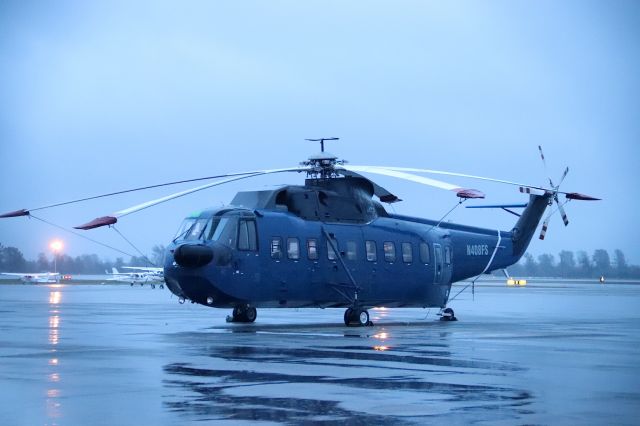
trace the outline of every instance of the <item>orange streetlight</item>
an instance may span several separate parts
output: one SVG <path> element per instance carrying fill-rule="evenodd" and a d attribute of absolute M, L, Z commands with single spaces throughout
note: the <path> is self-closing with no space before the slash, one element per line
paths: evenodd
<path fill-rule="evenodd" d="M 58 240 L 55 240 L 50 243 L 50 248 L 53 252 L 54 256 L 54 273 L 57 273 L 57 256 L 59 252 L 63 249 L 63 245 L 62 241 Z"/>

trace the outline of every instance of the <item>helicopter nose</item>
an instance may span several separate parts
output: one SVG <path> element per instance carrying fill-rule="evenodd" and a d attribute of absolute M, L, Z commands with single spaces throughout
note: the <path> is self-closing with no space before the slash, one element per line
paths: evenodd
<path fill-rule="evenodd" d="M 194 268 L 203 266 L 211 262 L 214 256 L 213 250 L 209 247 L 204 245 L 184 244 L 176 248 L 173 254 L 175 260 L 180 266 Z"/>

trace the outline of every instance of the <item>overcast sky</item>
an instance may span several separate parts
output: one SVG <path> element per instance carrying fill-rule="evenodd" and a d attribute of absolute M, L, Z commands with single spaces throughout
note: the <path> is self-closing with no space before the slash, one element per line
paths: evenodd
<path fill-rule="evenodd" d="M 545 241 L 533 240 L 531 254 L 568 250 L 622 249 L 631 263 L 640 263 L 638 204 L 634 187 L 639 184 L 640 90 L 640 1 L 569 1 L 320 1 L 122 1 L 58 2 L 2 1 L 0 10 L 0 213 L 138 186 L 235 171 L 292 166 L 319 150 L 304 138 L 338 136 L 342 140 L 327 143 L 329 150 L 352 163 L 440 169 L 541 184 L 548 179 L 536 149 L 542 143 L 552 179 L 557 180 L 566 166 L 571 169 L 562 189 L 603 197 L 602 202 L 572 202 L 565 206 L 571 223 L 566 229 L 556 214 Z M 117 226 L 120 232 L 147 253 L 154 244 L 167 244 L 186 213 L 230 202 L 236 191 L 303 181 L 295 174 L 240 182 L 202 192 L 123 218 Z M 35 258 L 56 236 L 64 240 L 66 254 L 95 253 L 114 260 L 119 254 L 29 218 L 0 219 L 0 244 L 19 247 L 27 258 Z M 405 200 L 394 206 L 395 212 L 438 219 L 457 202 L 452 194 L 389 178 L 375 179 Z M 37 212 L 37 216 L 67 228 L 175 190 L 163 189 Z M 510 230 L 516 218 L 506 213 L 459 208 L 448 219 L 458 223 Z M 450 179 L 452 183 L 483 190 L 489 203 L 525 202 L 516 188 Z M 133 254 L 133 249 L 112 229 L 100 229 L 84 234 Z"/>

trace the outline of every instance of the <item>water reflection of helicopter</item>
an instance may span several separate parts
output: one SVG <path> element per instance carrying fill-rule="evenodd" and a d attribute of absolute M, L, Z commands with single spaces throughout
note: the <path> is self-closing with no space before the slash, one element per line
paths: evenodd
<path fill-rule="evenodd" d="M 304 185 L 288 185 L 273 190 L 242 192 L 237 194 L 228 207 L 205 210 L 187 218 L 165 254 L 164 274 L 167 287 L 183 302 L 187 300 L 207 306 L 233 309 L 230 321 L 253 322 L 257 314 L 256 308 L 345 307 L 344 322 L 348 325 L 370 325 L 368 307 L 439 307 L 443 319 L 455 319 L 453 310 L 447 307 L 452 283 L 504 268 L 517 262 L 525 252 L 547 207 L 556 204 L 545 220 L 540 238 L 544 236 L 553 211 L 560 211 L 566 226 L 567 220 L 563 205 L 570 200 L 592 200 L 596 199 L 581 194 L 558 191 L 566 172 L 559 183 L 546 188 L 487 178 L 434 170 L 391 167 L 350 166 L 324 151 L 324 140 L 320 140 L 322 151 L 298 167 L 235 173 L 191 180 L 222 179 L 94 219 L 76 229 L 90 229 L 115 224 L 121 217 L 172 199 L 232 181 L 274 173 L 303 172 L 308 175 Z M 359 173 L 369 173 L 395 177 L 452 191 L 462 200 L 485 197 L 483 193 L 416 174 L 436 174 L 477 179 L 519 186 L 521 192 L 530 194 L 528 204 L 495 206 L 520 216 L 510 231 L 487 229 L 389 213 L 381 204 L 400 201 L 398 197 Z M 6 213 L 0 217 L 27 216 L 33 209 Z M 515 207 L 524 207 L 522 215 L 509 210 Z M 560 202 L 561 193 L 567 200 Z"/>

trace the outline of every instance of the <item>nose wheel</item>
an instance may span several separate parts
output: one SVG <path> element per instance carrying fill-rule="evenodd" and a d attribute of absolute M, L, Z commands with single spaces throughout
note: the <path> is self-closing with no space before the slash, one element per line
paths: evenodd
<path fill-rule="evenodd" d="M 238 306 L 234 307 L 233 311 L 231 316 L 226 317 L 227 322 L 253 323 L 257 317 L 257 312 L 256 308 L 248 305 L 243 306 Z"/>
<path fill-rule="evenodd" d="M 440 321 L 457 321 L 457 319 L 455 316 L 454 311 L 452 308 L 446 307 L 441 313 Z"/>
<path fill-rule="evenodd" d="M 363 326 L 374 325 L 370 320 L 369 314 L 366 309 L 356 308 L 347 308 L 344 314 L 344 322 L 346 326 Z"/>

